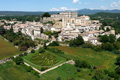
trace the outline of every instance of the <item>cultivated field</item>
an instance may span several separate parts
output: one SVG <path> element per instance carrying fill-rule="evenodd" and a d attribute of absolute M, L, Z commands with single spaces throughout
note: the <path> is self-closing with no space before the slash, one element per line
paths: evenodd
<path fill-rule="evenodd" d="M 0 37 L 0 60 L 6 58 L 13 56 L 17 54 L 18 54 L 22 53 L 10 43 L 6 41 Z"/>
<path fill-rule="evenodd" d="M 100 52 L 93 51 L 92 49 L 77 47 L 79 48 L 75 47 L 77 48 L 69 47 L 57 46 L 59 47 L 55 47 L 53 48 L 57 48 L 65 52 L 66 55 L 63 55 L 72 59 L 86 60 L 84 61 L 86 61 L 90 64 L 94 66 L 99 66 L 104 69 L 112 69 L 110 68 L 114 69 L 115 63 L 114 65 L 115 61 L 116 58 L 118 56 L 116 55 L 111 52 L 104 51 Z"/>
<path fill-rule="evenodd" d="M 50 47 L 53 48 L 57 48 L 65 52 L 65 54 L 61 54 L 62 56 L 67 57 L 73 59 L 77 59 L 86 61 L 91 65 L 98 67 L 100 68 L 98 69 L 106 69 L 110 71 L 115 69 L 115 60 L 117 56 L 118 55 L 116 55 L 111 52 L 104 51 L 100 52 L 96 52 L 91 49 L 78 47 L 79 48 L 68 47 L 58 46 L 56 47 Z M 80 75 L 81 73 L 81 77 L 78 77 L 79 72 L 77 72 L 77 68 L 74 65 L 66 64 L 62 66 L 57 68 L 57 69 L 51 71 L 42 75 L 41 78 L 41 80 L 48 80 L 49 78 L 53 80 L 56 80 L 56 78 L 61 77 L 62 80 L 72 80 L 72 78 L 74 78 L 73 80 L 75 79 L 76 80 L 92 80 L 92 78 L 95 73 L 95 69 L 91 69 L 93 70 L 86 68 L 81 68 Z"/>
<path fill-rule="evenodd" d="M 40 70 L 41 70 L 42 67 L 45 67 L 49 68 L 60 64 L 66 61 L 66 59 L 55 54 L 48 51 L 45 51 L 45 53 L 39 53 L 37 50 L 35 53 L 31 53 L 26 56 L 23 57 L 24 61 L 30 65 Z"/>

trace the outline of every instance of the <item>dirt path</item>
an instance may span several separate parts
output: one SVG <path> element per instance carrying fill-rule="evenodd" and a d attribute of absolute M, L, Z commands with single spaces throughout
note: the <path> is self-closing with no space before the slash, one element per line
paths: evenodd
<path fill-rule="evenodd" d="M 53 67 L 48 69 L 44 71 L 41 71 L 28 64 L 25 62 L 24 63 L 25 65 L 30 66 L 41 75 L 46 73 L 59 67 L 63 65 L 69 63 L 67 64 L 72 64 L 76 63 L 72 60 L 68 60 L 70 61 L 67 61 L 63 63 Z"/>

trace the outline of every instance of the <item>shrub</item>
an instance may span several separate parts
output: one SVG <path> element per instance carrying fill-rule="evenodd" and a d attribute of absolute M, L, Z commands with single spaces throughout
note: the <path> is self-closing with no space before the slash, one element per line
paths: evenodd
<path fill-rule="evenodd" d="M 81 46 L 84 48 L 93 48 L 95 46 L 89 42 L 86 43 Z"/>
<path fill-rule="evenodd" d="M 61 77 L 59 77 L 55 80 L 61 80 Z"/>
<path fill-rule="evenodd" d="M 29 66 L 26 67 L 27 72 L 31 72 L 33 69 Z"/>
<path fill-rule="evenodd" d="M 119 74 L 120 74 L 120 67 L 118 66 L 115 70 L 116 73 Z"/>
<path fill-rule="evenodd" d="M 64 52 L 56 48 L 49 48 L 48 50 L 54 53 L 60 54 L 64 54 Z"/>
<path fill-rule="evenodd" d="M 39 53 L 44 53 L 46 51 L 42 48 L 40 48 L 39 51 Z"/>
<path fill-rule="evenodd" d="M 19 64 L 23 63 L 23 59 L 22 58 L 18 56 L 19 57 L 14 58 L 14 62 L 18 65 L 21 65 Z"/>
<path fill-rule="evenodd" d="M 80 72 L 82 70 L 79 68 L 77 68 L 77 72 Z"/>
<path fill-rule="evenodd" d="M 78 47 L 84 44 L 84 40 L 83 40 L 82 36 L 78 35 L 78 37 L 76 37 L 76 39 L 70 41 L 69 46 L 72 47 Z"/>
<path fill-rule="evenodd" d="M 101 51 L 101 49 L 102 51 L 101 46 L 97 45 L 99 46 L 95 46 L 93 49 L 96 51 Z"/>
<path fill-rule="evenodd" d="M 19 54 L 20 58 L 21 57 L 25 56 L 23 54 Z"/>
<path fill-rule="evenodd" d="M 10 59 L 14 60 L 14 57 L 10 57 Z"/>
<path fill-rule="evenodd" d="M 25 51 L 24 56 L 27 56 L 28 53 L 26 52 Z"/>
<path fill-rule="evenodd" d="M 32 73 L 38 77 L 40 78 L 39 73 L 34 70 L 31 70 L 31 74 Z"/>
<path fill-rule="evenodd" d="M 81 68 L 90 68 L 90 65 L 85 61 L 75 60 L 75 66 Z"/>
<path fill-rule="evenodd" d="M 113 53 L 119 55 L 120 55 L 120 51 L 116 50 L 114 50 Z"/>
<path fill-rule="evenodd" d="M 20 46 L 20 51 L 25 51 L 29 48 L 27 46 Z"/>
<path fill-rule="evenodd" d="M 82 75 L 79 71 L 78 76 L 79 77 L 83 76 Z"/>
<path fill-rule="evenodd" d="M 120 56 L 118 57 L 117 57 L 116 61 L 116 65 L 119 65 L 120 67 Z"/>
<path fill-rule="evenodd" d="M 102 49 L 110 51 L 114 50 L 114 48 L 113 44 L 112 44 L 108 42 L 107 43 L 103 43 L 102 45 Z"/>
<path fill-rule="evenodd" d="M 33 49 L 32 48 L 31 53 L 35 53 L 35 50 Z"/>
<path fill-rule="evenodd" d="M 46 67 L 42 67 L 41 70 L 42 71 L 47 70 L 45 69 L 49 69 Z"/>
<path fill-rule="evenodd" d="M 53 41 L 53 42 L 48 45 L 50 46 L 59 46 L 59 42 L 57 41 Z"/>
<path fill-rule="evenodd" d="M 113 45 L 115 49 L 119 50 L 120 48 L 120 42 L 114 42 Z"/>

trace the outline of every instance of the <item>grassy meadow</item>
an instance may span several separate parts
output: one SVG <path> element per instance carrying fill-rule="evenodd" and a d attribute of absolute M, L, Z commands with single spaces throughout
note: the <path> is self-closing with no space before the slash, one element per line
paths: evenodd
<path fill-rule="evenodd" d="M 8 62 L 4 64 L 1 64 L 0 67 L 0 80 L 39 80 L 38 77 L 37 77 L 31 73 L 27 72 L 23 66 L 21 65 L 15 65 L 15 63 L 13 62 Z"/>
<path fill-rule="evenodd" d="M 100 68 L 98 69 L 106 69 L 110 71 L 111 70 L 112 72 L 115 68 L 115 60 L 117 56 L 118 55 L 116 55 L 111 52 L 106 51 L 98 52 L 94 51 L 91 49 L 79 47 L 74 48 L 72 47 L 56 46 L 58 47 L 49 47 L 52 48 L 57 48 L 65 52 L 65 54 L 61 54 L 62 56 L 67 57 L 73 59 L 83 60 L 88 62 L 89 64 L 95 66 Z M 92 80 L 93 75 L 95 74 L 95 70 L 94 69 L 92 70 L 85 68 L 81 68 L 80 75 L 81 73 L 81 77 L 78 77 L 79 72 L 77 72 L 77 68 L 73 65 L 69 64 L 66 64 L 62 66 L 57 68 L 57 69 L 51 71 L 42 75 L 41 76 L 41 80 L 47 80 L 51 79 L 52 80 L 56 80 L 56 78 L 61 77 L 62 80 L 68 80 L 66 79 L 71 80 L 73 77 L 76 80 Z"/>
<path fill-rule="evenodd" d="M 10 43 L 6 41 L 0 37 L 0 60 L 6 58 L 13 56 L 17 54 L 23 53 L 21 52 L 15 47 Z"/>
<path fill-rule="evenodd" d="M 91 49 L 79 47 L 74 47 L 76 48 L 72 47 L 58 46 L 53 48 L 57 48 L 65 52 L 65 55 L 63 55 L 72 59 L 78 59 L 87 61 L 88 63 L 94 66 L 99 66 L 104 69 L 112 69 L 110 68 L 114 69 L 115 65 L 116 64 L 114 64 L 116 59 L 117 55 L 116 55 L 111 52 L 106 51 L 98 52 L 95 51 Z"/>

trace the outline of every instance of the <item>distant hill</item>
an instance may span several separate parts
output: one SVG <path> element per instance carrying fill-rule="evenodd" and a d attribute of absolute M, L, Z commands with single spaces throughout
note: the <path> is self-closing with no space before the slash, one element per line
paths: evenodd
<path fill-rule="evenodd" d="M 83 9 L 81 10 L 77 10 L 78 14 L 94 14 L 102 12 L 111 13 L 120 13 L 120 10 L 95 10 L 87 9 Z"/>
<path fill-rule="evenodd" d="M 42 15 L 44 13 L 46 13 L 41 11 L 37 12 L 32 12 L 18 11 L 0 11 L 0 16 L 18 16 L 31 15 Z M 117 10 L 98 10 L 84 9 L 80 9 L 82 10 L 77 10 L 74 12 L 78 12 L 79 15 L 83 15 L 84 14 L 89 15 L 98 13 L 102 12 L 111 13 L 120 13 L 120 10 L 115 9 Z M 49 11 L 50 14 L 56 14 L 64 11 Z"/>
<path fill-rule="evenodd" d="M 100 12 L 92 15 L 88 15 L 91 17 L 97 17 L 110 18 L 120 18 L 120 13 L 108 13 L 104 12 Z"/>

